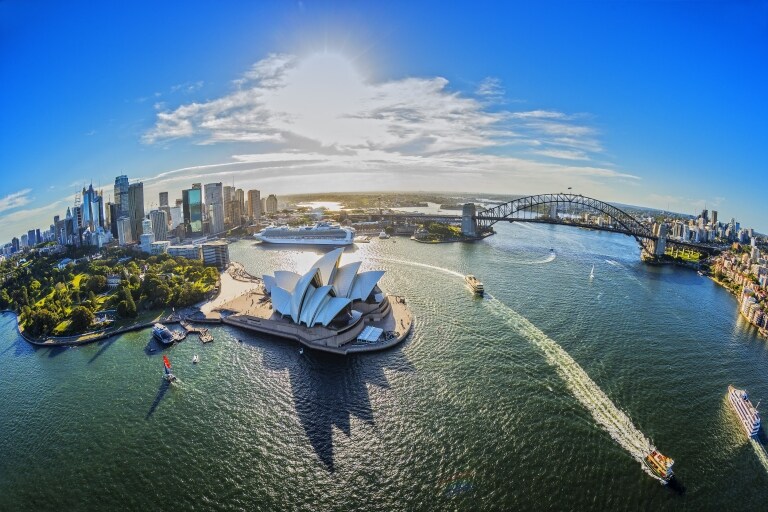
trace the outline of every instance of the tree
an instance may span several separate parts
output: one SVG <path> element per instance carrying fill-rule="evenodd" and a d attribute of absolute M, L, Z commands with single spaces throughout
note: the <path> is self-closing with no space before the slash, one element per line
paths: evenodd
<path fill-rule="evenodd" d="M 59 324 L 59 317 L 47 309 L 38 309 L 40 310 L 30 311 L 26 318 L 25 331 L 34 337 L 38 337 L 44 335 L 48 335 Z"/>
<path fill-rule="evenodd" d="M 138 314 L 137 310 L 136 305 L 129 290 L 123 288 L 122 294 L 124 298 L 118 305 L 118 313 L 121 317 L 126 318 L 135 318 Z"/>
<path fill-rule="evenodd" d="M 90 292 L 99 293 L 103 291 L 107 286 L 107 280 L 105 276 L 101 275 L 93 275 L 86 281 L 85 285 L 85 289 Z"/>
<path fill-rule="evenodd" d="M 70 317 L 71 323 L 71 327 L 74 331 L 79 332 L 85 331 L 94 321 L 94 315 L 89 309 L 83 306 L 78 306 L 73 308 Z"/>

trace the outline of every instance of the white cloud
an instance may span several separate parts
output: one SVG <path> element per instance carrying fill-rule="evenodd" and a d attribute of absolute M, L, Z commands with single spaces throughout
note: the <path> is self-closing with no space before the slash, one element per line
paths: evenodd
<path fill-rule="evenodd" d="M 585 152 L 577 150 L 553 149 L 545 149 L 543 150 L 538 150 L 530 151 L 534 154 L 554 158 L 566 160 L 589 160 L 589 158 Z"/>
<path fill-rule="evenodd" d="M 588 116 L 544 109 L 517 112 L 493 107 L 482 100 L 493 100 L 498 107 L 503 90 L 498 78 L 486 78 L 475 92 L 479 99 L 451 90 L 449 82 L 443 77 L 412 77 L 376 83 L 363 78 L 347 60 L 337 55 L 321 54 L 302 59 L 290 55 L 273 54 L 255 64 L 234 83 L 234 89 L 226 95 L 203 102 L 191 102 L 157 114 L 155 126 L 144 135 L 143 141 L 148 144 L 186 137 L 197 144 L 215 144 L 225 142 L 257 142 L 258 155 L 236 155 L 233 162 L 175 170 L 158 176 L 148 184 L 153 188 L 180 185 L 195 180 L 235 178 L 240 186 L 256 186 L 268 179 L 272 186 L 286 188 L 275 192 L 337 189 L 341 186 L 363 189 L 427 188 L 489 190 L 547 190 L 564 181 L 595 187 L 613 179 L 636 181 L 637 176 L 610 168 L 611 164 L 593 165 L 594 155 L 602 152 L 597 131 L 586 123 Z M 301 176 L 302 190 L 296 190 L 297 176 Z"/>
<path fill-rule="evenodd" d="M 24 206 L 31 201 L 29 195 L 32 191 L 31 189 L 27 188 L 14 193 L 9 194 L 2 198 L 0 198 L 0 212 L 2 212 Z"/>
<path fill-rule="evenodd" d="M 493 97 L 500 97 L 504 96 L 505 92 L 500 79 L 493 77 L 487 77 L 482 80 L 475 93 L 480 96 Z"/>

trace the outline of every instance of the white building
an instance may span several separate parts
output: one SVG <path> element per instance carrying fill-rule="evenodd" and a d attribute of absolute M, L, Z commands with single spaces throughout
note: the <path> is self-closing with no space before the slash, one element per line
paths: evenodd
<path fill-rule="evenodd" d="M 170 245 L 170 241 L 156 241 L 150 244 L 150 254 L 155 255 L 162 254 L 166 253 Z"/>
<path fill-rule="evenodd" d="M 341 315 L 353 302 L 359 301 L 366 302 L 370 300 L 379 303 L 384 300 L 384 296 L 376 285 L 383 275 L 385 271 L 376 271 L 358 272 L 362 262 L 358 261 L 339 266 L 344 248 L 339 248 L 326 254 L 317 261 L 308 272 L 302 275 L 289 271 L 276 271 L 274 276 L 264 275 L 263 280 L 266 291 L 271 296 L 273 309 L 282 315 L 290 317 L 295 324 L 303 324 L 309 327 L 317 325 L 328 326 L 336 317 Z M 360 311 L 349 311 L 350 315 L 361 315 Z"/>
<path fill-rule="evenodd" d="M 201 260 L 201 250 L 199 246 L 191 245 L 172 245 L 167 248 L 167 252 L 170 256 L 175 257 L 184 257 L 188 259 L 194 259 Z"/>

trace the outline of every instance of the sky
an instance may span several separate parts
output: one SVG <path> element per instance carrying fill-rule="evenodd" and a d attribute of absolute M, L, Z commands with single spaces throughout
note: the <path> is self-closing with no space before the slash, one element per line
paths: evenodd
<path fill-rule="evenodd" d="M 55 214 L 63 215 L 83 186 L 92 183 L 111 201 L 114 178 L 123 173 L 144 183 L 146 207 L 157 205 L 157 192 L 168 191 L 172 201 L 194 182 L 220 182 L 279 195 L 314 192 L 401 190 L 536 194 L 571 190 L 603 200 L 694 213 L 706 208 L 768 233 L 768 122 L 768 0 L 741 1 L 393 2 L 238 1 L 218 2 L 60 2 L 4 0 L 0 10 L 0 242 L 34 228 L 47 229 Z"/>

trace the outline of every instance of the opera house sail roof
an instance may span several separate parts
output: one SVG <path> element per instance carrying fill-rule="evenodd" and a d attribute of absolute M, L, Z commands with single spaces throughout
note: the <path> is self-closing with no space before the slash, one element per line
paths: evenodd
<path fill-rule="evenodd" d="M 361 262 L 355 262 L 340 266 L 340 262 L 343 248 L 338 248 L 324 255 L 303 275 L 288 271 L 276 271 L 274 276 L 264 275 L 263 280 L 266 291 L 271 297 L 273 310 L 284 316 L 288 316 L 297 324 L 303 324 L 309 327 L 318 325 L 327 326 L 348 306 L 355 301 L 366 301 L 374 291 L 385 271 L 373 271 L 359 272 Z"/>

